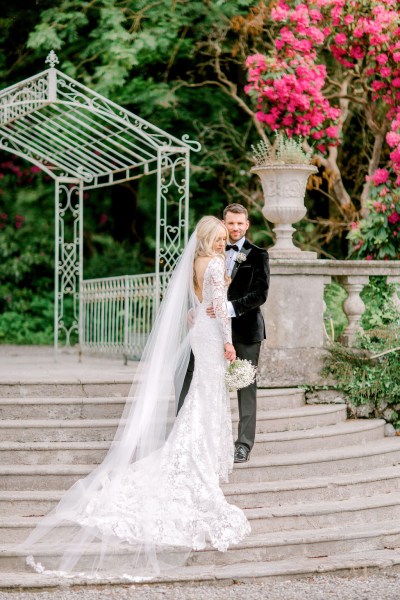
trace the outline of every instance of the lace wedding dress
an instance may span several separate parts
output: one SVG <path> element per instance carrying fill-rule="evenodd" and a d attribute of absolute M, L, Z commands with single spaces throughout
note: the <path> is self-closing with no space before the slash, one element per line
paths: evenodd
<path fill-rule="evenodd" d="M 231 326 L 226 307 L 225 263 L 222 256 L 216 256 L 209 261 L 204 276 L 202 302 L 196 301 L 194 324 L 189 333 L 190 344 L 195 357 L 195 368 L 190 389 L 183 406 L 163 444 L 152 452 L 120 470 L 117 486 L 105 471 L 101 484 L 95 492 L 87 496 L 88 500 L 70 508 L 66 519 L 88 534 L 91 545 L 98 540 L 109 542 L 104 552 L 113 555 L 113 571 L 118 563 L 122 574 L 134 580 L 183 563 L 192 550 L 202 550 L 208 542 L 219 551 L 225 551 L 233 544 L 239 543 L 250 531 L 250 526 L 241 509 L 227 502 L 220 487 L 220 480 L 226 481 L 233 466 L 234 450 L 229 396 L 225 381 L 226 361 L 224 357 L 224 343 L 231 342 Z M 67 570 L 62 567 L 49 569 L 49 551 L 43 559 L 29 557 L 28 563 L 38 571 L 62 575 L 78 572 L 82 574 L 98 570 L 89 561 L 80 560 L 77 567 L 75 558 Z M 207 317 L 206 308 L 212 304 L 217 318 Z M 102 566 L 101 572 L 108 574 L 109 569 Z M 69 547 L 65 555 L 72 555 Z M 138 560 L 144 553 L 146 560 Z M 75 532 L 70 539 L 74 541 Z"/>

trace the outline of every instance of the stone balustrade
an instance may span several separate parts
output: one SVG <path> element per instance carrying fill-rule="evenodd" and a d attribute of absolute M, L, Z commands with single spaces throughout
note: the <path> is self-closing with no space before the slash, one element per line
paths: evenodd
<path fill-rule="evenodd" d="M 262 347 L 259 369 L 258 383 L 259 387 L 276 386 L 285 386 L 321 383 L 320 374 L 327 338 L 324 327 L 324 287 L 335 280 L 348 292 L 342 308 L 349 322 L 340 341 L 351 347 L 361 326 L 361 320 L 365 307 L 360 295 L 372 276 L 385 276 L 387 283 L 394 284 L 394 302 L 400 306 L 400 301 L 397 291 L 400 287 L 400 261 L 364 261 L 306 260 L 300 254 L 298 259 L 270 259 L 271 281 L 268 299 L 263 308 L 267 338 Z"/>

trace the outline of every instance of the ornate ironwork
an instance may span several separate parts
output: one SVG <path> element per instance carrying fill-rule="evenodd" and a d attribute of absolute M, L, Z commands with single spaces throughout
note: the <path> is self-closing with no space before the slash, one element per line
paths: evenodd
<path fill-rule="evenodd" d="M 59 64 L 59 60 L 54 50 L 51 50 L 46 58 L 45 63 L 48 64 L 49 64 L 50 68 L 56 67 L 54 66 L 57 64 Z"/>
<path fill-rule="evenodd" d="M 187 239 L 189 191 L 189 150 L 200 151 L 200 144 L 184 136 L 180 140 L 74 80 L 56 69 L 58 58 L 52 50 L 45 61 L 50 68 L 39 74 L 0 92 L 0 148 L 10 151 L 38 166 L 56 180 L 56 221 L 55 348 L 59 339 L 69 346 L 78 333 L 83 336 L 83 328 L 79 326 L 79 285 L 82 279 L 82 190 L 112 185 L 157 172 L 156 279 L 156 304 L 161 292 L 160 276 L 173 269 Z"/>
<path fill-rule="evenodd" d="M 82 280 L 82 206 L 83 190 L 82 181 L 66 177 L 56 179 L 55 207 L 56 211 L 55 220 L 55 347 L 56 351 L 59 342 L 63 341 L 65 346 L 71 346 L 73 342 L 77 342 L 79 337 L 80 291 L 80 284 Z"/>
<path fill-rule="evenodd" d="M 95 352 L 116 355 L 122 355 L 126 358 L 136 359 L 140 358 L 152 326 L 155 315 L 159 291 L 164 289 L 168 279 L 168 275 L 162 275 L 158 284 L 157 276 L 153 273 L 144 275 L 134 275 L 87 280 L 81 283 L 81 327 L 80 344 L 83 352 Z"/>
<path fill-rule="evenodd" d="M 188 230 L 189 184 L 189 153 L 183 149 L 167 149 L 161 148 L 159 152 L 158 169 L 157 202 L 156 273 L 167 272 L 173 270 L 184 246 L 187 242 Z"/>

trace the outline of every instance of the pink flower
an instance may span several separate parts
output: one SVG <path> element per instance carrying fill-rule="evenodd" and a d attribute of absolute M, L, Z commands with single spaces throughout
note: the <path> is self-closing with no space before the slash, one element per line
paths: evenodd
<path fill-rule="evenodd" d="M 382 206 L 380 202 L 376 201 L 373 201 L 372 204 L 375 209 L 377 213 L 381 212 L 381 206 Z"/>
<path fill-rule="evenodd" d="M 339 34 L 337 34 L 334 39 L 335 43 L 339 45 L 343 45 L 347 42 L 347 38 L 345 34 L 341 33 Z"/>
<path fill-rule="evenodd" d="M 375 57 L 376 62 L 377 62 L 382 65 L 386 64 L 388 60 L 388 56 L 385 54 L 380 54 Z"/>
<path fill-rule="evenodd" d="M 373 260 L 373 256 L 369 254 L 369 256 L 368 254 L 365 258 L 365 260 L 369 260 L 367 261 Z"/>
<path fill-rule="evenodd" d="M 380 71 L 380 75 L 383 77 L 390 77 L 391 73 L 391 69 L 388 67 L 383 67 Z"/>
<path fill-rule="evenodd" d="M 365 53 L 360 46 L 356 46 L 350 49 L 350 56 L 356 60 L 361 60 L 364 58 L 365 54 Z"/>
<path fill-rule="evenodd" d="M 372 82 L 371 86 L 374 91 L 379 91 L 379 90 L 387 87 L 387 84 L 381 81 L 376 80 Z"/>
<path fill-rule="evenodd" d="M 391 83 L 393 87 L 400 88 L 400 77 L 397 77 L 393 78 Z"/>
<path fill-rule="evenodd" d="M 329 137 L 333 138 L 337 138 L 339 134 L 338 127 L 336 126 L 330 126 L 326 128 L 326 133 Z"/>
<path fill-rule="evenodd" d="M 393 212 L 388 218 L 388 222 L 391 224 L 395 224 L 400 221 L 400 216 L 397 212 Z"/>
<path fill-rule="evenodd" d="M 0 219 L 5 220 L 7 220 L 7 214 L 3 212 L 3 213 L 0 214 Z"/>
<path fill-rule="evenodd" d="M 394 147 L 398 144 L 400 144 L 400 134 L 393 132 L 388 132 L 386 136 L 386 140 L 388 144 L 390 147 Z"/>
<path fill-rule="evenodd" d="M 389 172 L 385 169 L 377 169 L 373 175 L 372 180 L 375 185 L 385 184 L 389 177 Z"/>

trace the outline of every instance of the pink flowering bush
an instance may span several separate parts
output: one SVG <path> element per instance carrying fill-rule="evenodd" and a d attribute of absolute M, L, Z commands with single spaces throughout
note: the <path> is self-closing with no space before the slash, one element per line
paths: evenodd
<path fill-rule="evenodd" d="M 378 169 L 371 179 L 371 191 L 368 203 L 369 212 L 365 218 L 352 223 L 348 236 L 350 243 L 350 253 L 353 258 L 363 258 L 367 260 L 378 259 L 400 259 L 400 189 L 393 182 L 393 178 L 387 169 Z"/>
<path fill-rule="evenodd" d="M 373 204 L 383 189 L 384 182 L 390 194 L 400 182 L 400 7 L 396 0 L 278 0 L 271 5 L 268 21 L 272 41 L 266 52 L 250 55 L 247 60 L 248 83 L 244 91 L 256 100 L 258 120 L 264 124 L 267 131 L 286 130 L 289 136 L 303 135 L 314 149 L 315 159 L 325 170 L 331 185 L 331 192 L 346 210 L 354 213 L 360 203 L 364 227 L 373 220 L 383 220 L 389 237 L 398 232 L 393 221 L 396 217 L 376 209 Z M 357 197 L 351 197 L 343 181 L 342 172 L 345 165 L 335 147 L 344 143 L 352 147 L 352 141 L 345 138 L 355 114 L 360 122 L 372 151 L 365 153 L 357 171 L 367 175 L 361 194 Z M 393 239 L 393 248 L 386 247 L 383 230 L 372 255 L 394 256 L 398 241 Z M 396 203 L 395 195 L 392 202 L 382 204 L 389 206 Z M 362 159 L 354 155 L 353 162 Z M 351 240 L 356 235 L 353 228 Z"/>
<path fill-rule="evenodd" d="M 391 150 L 390 154 L 390 158 L 392 163 L 393 169 L 397 176 L 396 183 L 400 186 L 400 105 L 397 109 L 397 113 L 395 118 L 392 122 L 390 132 L 386 136 L 386 140 Z"/>

